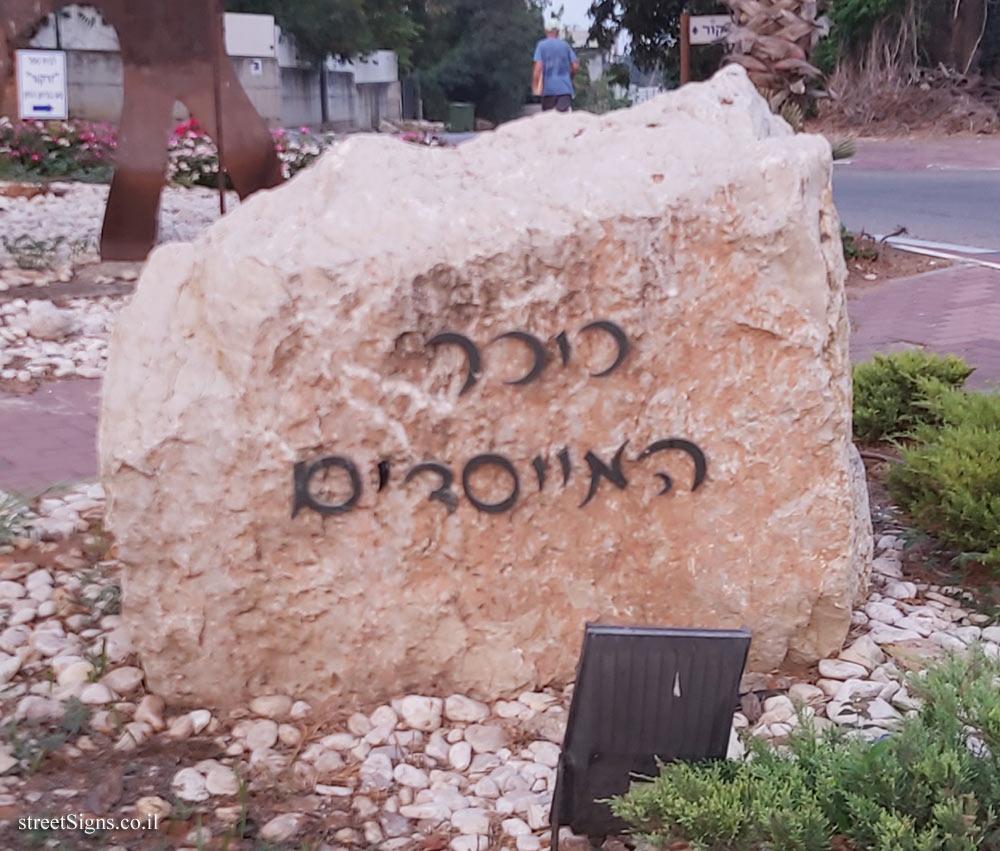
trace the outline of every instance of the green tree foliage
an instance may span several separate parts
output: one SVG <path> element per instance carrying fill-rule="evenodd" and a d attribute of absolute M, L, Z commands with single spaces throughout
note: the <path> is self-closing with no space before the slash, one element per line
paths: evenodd
<path fill-rule="evenodd" d="M 791 737 L 785 754 L 759 740 L 751 741 L 752 760 L 695 765 L 677 763 L 664 766 L 654 782 L 635 782 L 627 794 L 614 800 L 611 809 L 656 849 L 667 849 L 684 842 L 701 851 L 825 851 L 843 847 L 869 851 L 997 851 L 1000 847 L 997 808 L 1000 797 L 1000 695 L 995 684 L 1000 672 L 1000 663 L 975 650 L 966 658 L 956 658 L 930 670 L 909 685 L 925 702 L 918 716 L 904 720 L 900 730 L 873 744 L 834 729 L 818 737 L 806 722 Z"/>
<path fill-rule="evenodd" d="M 574 80 L 575 95 L 574 100 L 574 108 L 595 113 L 602 113 L 629 106 L 628 98 L 617 98 L 613 86 L 628 86 L 628 69 L 620 65 L 613 65 L 597 80 L 591 80 L 587 61 L 581 61 L 581 68 Z"/>
<path fill-rule="evenodd" d="M 273 15 L 283 30 L 294 36 L 301 55 L 315 62 L 330 54 L 344 59 L 366 54 L 379 49 L 395 50 L 403 68 L 408 68 L 414 43 L 419 31 L 406 4 L 397 0 L 226 0 L 227 11 Z"/>
<path fill-rule="evenodd" d="M 414 20 L 424 33 L 414 53 L 414 65 L 419 75 L 426 118 L 444 120 L 449 100 L 475 103 L 477 115 L 495 122 L 517 117 L 530 91 L 534 45 L 544 35 L 541 6 L 518 0 L 417 0 L 413 4 Z"/>

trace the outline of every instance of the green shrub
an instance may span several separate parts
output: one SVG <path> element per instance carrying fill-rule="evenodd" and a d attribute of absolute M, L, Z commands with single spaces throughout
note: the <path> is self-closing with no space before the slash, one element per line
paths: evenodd
<path fill-rule="evenodd" d="M 612 801 L 612 810 L 644 840 L 659 849 L 685 841 L 700 851 L 822 851 L 843 847 L 868 851 L 996 851 L 1000 845 L 1000 694 L 993 682 L 1000 676 L 1000 663 L 976 651 L 966 658 L 949 660 L 910 686 L 926 700 L 918 716 L 904 720 L 900 730 L 872 745 L 835 729 L 818 736 L 806 725 L 790 737 L 787 755 L 756 740 L 751 742 L 751 757 L 748 761 L 666 765 L 652 782 L 634 782 L 629 792 Z"/>
<path fill-rule="evenodd" d="M 921 426 L 913 432 L 915 443 L 903 451 L 903 464 L 893 468 L 886 479 L 890 494 L 920 530 L 935 537 L 948 547 L 1000 570 L 1000 395 L 952 391 L 938 393 L 931 406 L 938 424 Z"/>
<path fill-rule="evenodd" d="M 841 225 L 841 234 L 842 250 L 845 261 L 858 260 L 878 260 L 879 252 L 874 239 L 870 236 L 864 233 L 856 235 L 848 231 L 846 227 Z"/>
<path fill-rule="evenodd" d="M 853 372 L 854 398 L 853 412 L 855 437 L 860 441 L 873 442 L 907 435 L 919 426 L 937 422 L 932 400 L 949 388 L 960 388 L 973 370 L 964 360 L 953 355 L 944 357 L 919 351 L 908 350 L 887 355 L 876 354 L 872 360 L 855 366 Z"/>

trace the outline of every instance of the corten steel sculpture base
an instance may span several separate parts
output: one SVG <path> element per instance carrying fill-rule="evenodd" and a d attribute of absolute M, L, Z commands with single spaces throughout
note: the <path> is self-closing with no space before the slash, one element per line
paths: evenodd
<path fill-rule="evenodd" d="M 115 174 L 111 185 L 101 237 L 101 256 L 107 260 L 144 260 L 156 241 L 159 202 L 167 165 L 167 149 L 175 100 L 182 102 L 214 141 L 219 139 L 215 108 L 213 73 L 216 66 L 221 76 L 221 117 L 225 133 L 221 147 L 222 161 L 241 199 L 262 188 L 277 186 L 282 180 L 281 167 L 268 129 L 244 91 L 226 54 L 221 21 L 215 0 L 88 0 L 117 31 L 124 70 L 124 101 L 120 123 Z M 14 77 L 14 50 L 25 47 L 43 19 L 67 4 L 68 0 L 0 0 L 0 114 L 16 115 L 16 83 Z"/>

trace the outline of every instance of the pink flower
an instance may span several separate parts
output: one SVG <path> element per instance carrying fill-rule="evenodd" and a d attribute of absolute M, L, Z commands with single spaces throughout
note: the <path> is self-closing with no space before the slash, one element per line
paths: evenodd
<path fill-rule="evenodd" d="M 41 156 L 39 154 L 35 153 L 36 154 L 32 154 L 30 158 L 32 162 L 37 162 L 41 160 Z"/>

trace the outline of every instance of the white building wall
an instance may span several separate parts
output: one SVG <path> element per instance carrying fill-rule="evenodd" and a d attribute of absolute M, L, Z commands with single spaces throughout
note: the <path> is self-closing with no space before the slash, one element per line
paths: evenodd
<path fill-rule="evenodd" d="M 240 81 L 258 112 L 270 126 L 318 126 L 323 119 L 319 70 L 299 56 L 293 39 L 281 32 L 270 15 L 225 14 L 226 47 Z M 122 68 L 116 31 L 92 7 L 74 5 L 48 17 L 30 43 L 33 48 L 66 50 L 70 117 L 88 120 L 117 122 L 123 102 Z M 330 125 L 340 131 L 377 129 L 381 120 L 398 120 L 401 115 L 401 89 L 397 56 L 393 51 L 382 50 L 349 62 L 327 59 L 327 114 Z M 187 112 L 179 104 L 174 116 L 184 118 Z"/>

